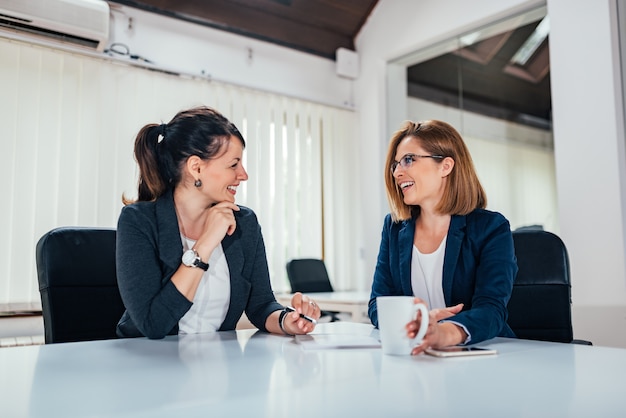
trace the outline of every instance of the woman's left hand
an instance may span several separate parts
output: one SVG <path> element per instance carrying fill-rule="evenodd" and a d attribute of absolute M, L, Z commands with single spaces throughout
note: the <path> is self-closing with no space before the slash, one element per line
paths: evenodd
<path fill-rule="evenodd" d="M 462 343 L 467 337 L 464 331 L 458 325 L 448 322 L 440 323 L 439 321 L 453 316 L 462 310 L 464 304 L 459 304 L 452 307 L 448 307 L 443 309 L 434 309 L 429 311 L 429 323 L 421 344 L 415 347 L 412 351 L 411 355 L 417 355 L 429 348 L 437 348 L 455 345 Z M 420 324 L 417 320 L 409 322 L 406 327 L 408 338 L 414 338 L 417 334 Z"/>
<path fill-rule="evenodd" d="M 309 297 L 299 292 L 296 292 L 291 299 L 291 305 L 296 311 L 289 313 L 285 316 L 283 325 L 286 331 L 291 334 L 306 334 L 314 330 L 315 324 L 305 319 L 300 317 L 300 313 L 316 320 L 321 316 L 321 311 L 318 305 Z"/>

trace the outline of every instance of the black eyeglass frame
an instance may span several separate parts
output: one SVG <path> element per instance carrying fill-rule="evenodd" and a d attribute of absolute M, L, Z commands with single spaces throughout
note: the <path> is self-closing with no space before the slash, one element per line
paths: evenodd
<path fill-rule="evenodd" d="M 403 167 L 403 169 L 407 169 L 411 167 L 413 163 L 419 158 L 430 158 L 438 160 L 442 160 L 446 157 L 442 155 L 421 155 L 410 153 L 408 153 L 401 157 L 399 161 L 394 161 L 391 165 L 391 173 L 394 174 L 396 169 L 399 165 Z"/>

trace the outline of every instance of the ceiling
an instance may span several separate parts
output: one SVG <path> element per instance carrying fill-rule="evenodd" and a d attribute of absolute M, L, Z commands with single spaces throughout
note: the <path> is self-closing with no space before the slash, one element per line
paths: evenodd
<path fill-rule="evenodd" d="M 534 22 L 510 32 L 498 35 L 458 50 L 409 67 L 407 71 L 409 96 L 418 97 L 439 103 L 543 129 L 551 129 L 551 111 L 548 42 L 546 38 L 525 65 L 511 64 L 511 58 L 535 30 L 539 22 Z M 355 50 L 354 39 L 379 0 L 115 0 L 114 3 L 121 4 L 254 38 L 333 60 L 338 47 Z"/>
<path fill-rule="evenodd" d="M 311 54 L 334 60 L 337 48 L 341 47 L 354 50 L 354 39 L 379 0 L 197 0 L 115 0 L 114 2 L 188 21 L 270 42 Z"/>

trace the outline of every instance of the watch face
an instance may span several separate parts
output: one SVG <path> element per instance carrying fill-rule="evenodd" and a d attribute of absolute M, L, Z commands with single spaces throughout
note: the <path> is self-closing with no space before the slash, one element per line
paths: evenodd
<path fill-rule="evenodd" d="M 195 266 L 196 254 L 194 250 L 191 249 L 184 252 L 182 258 L 182 262 L 187 266 L 191 267 Z"/>

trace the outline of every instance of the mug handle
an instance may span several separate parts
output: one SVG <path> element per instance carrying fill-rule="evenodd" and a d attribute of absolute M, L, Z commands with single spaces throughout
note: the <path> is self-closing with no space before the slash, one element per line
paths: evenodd
<path fill-rule="evenodd" d="M 421 313 L 421 319 L 420 328 L 413 340 L 417 342 L 416 345 L 420 344 L 423 338 L 427 331 L 429 320 L 429 313 L 428 309 L 425 304 L 419 303 L 414 305 L 415 315 L 419 310 Z"/>

